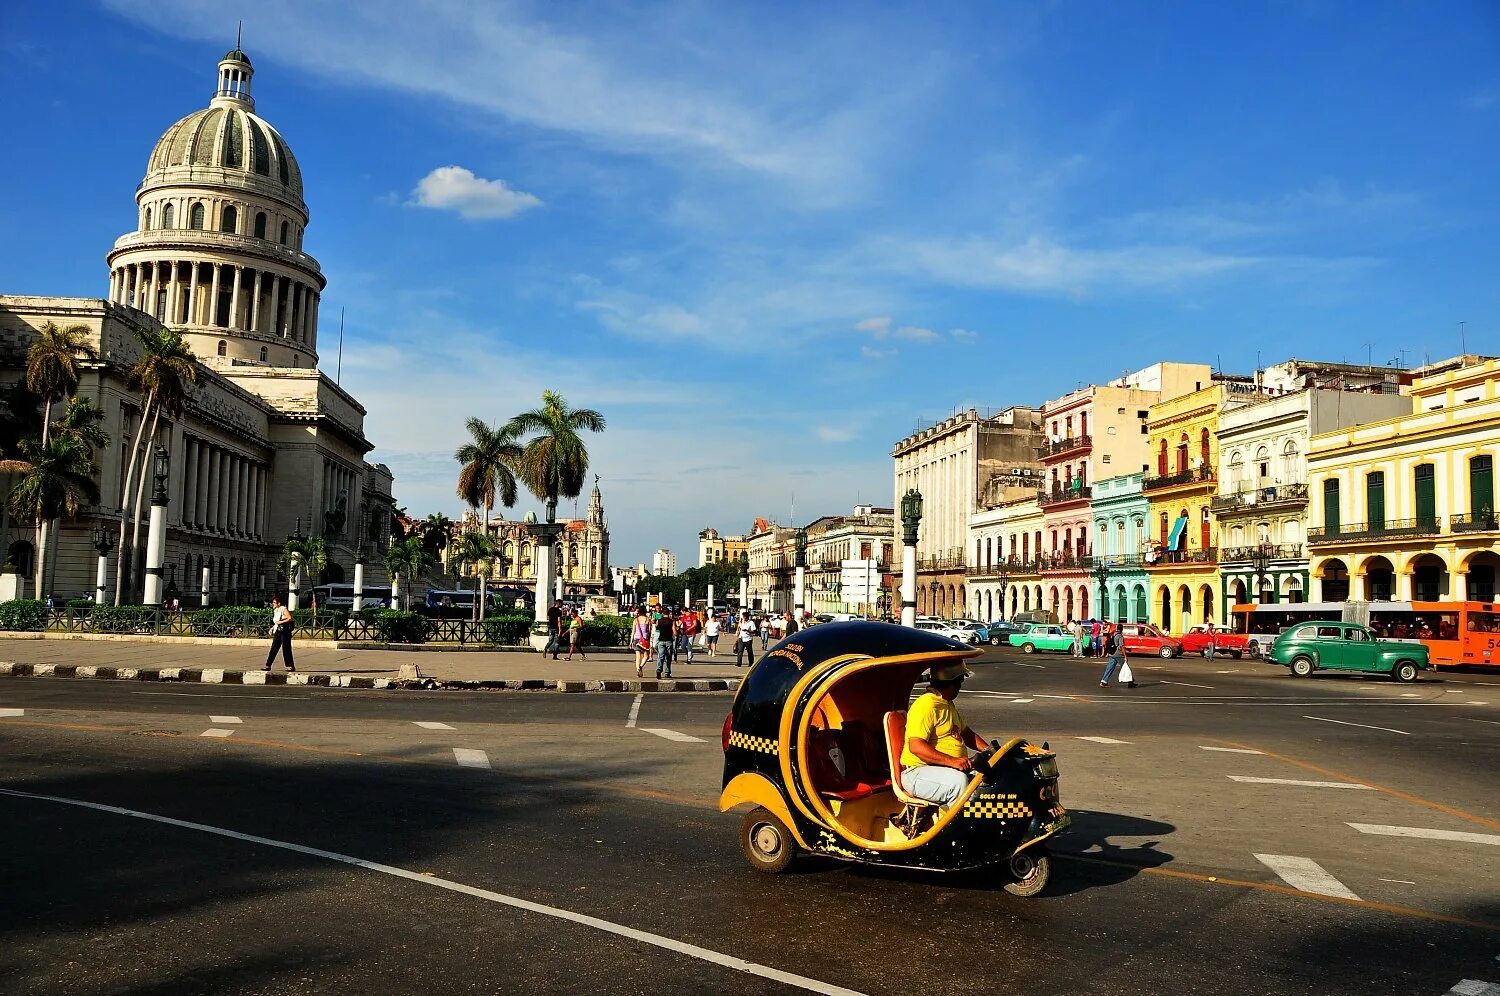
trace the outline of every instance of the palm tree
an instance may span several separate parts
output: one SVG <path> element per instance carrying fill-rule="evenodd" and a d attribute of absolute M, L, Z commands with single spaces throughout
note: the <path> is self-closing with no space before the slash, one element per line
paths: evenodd
<path fill-rule="evenodd" d="M 457 449 L 454 457 L 462 466 L 457 483 L 456 494 L 472 507 L 483 509 L 483 534 L 487 539 L 489 516 L 497 501 L 505 507 L 513 507 L 517 498 L 515 466 L 522 453 L 509 427 L 493 428 L 478 418 L 470 418 L 465 425 L 472 439 Z M 485 586 L 481 585 L 478 594 L 479 619 L 484 617 Z"/>
<path fill-rule="evenodd" d="M 44 406 L 42 429 L 42 441 L 44 445 L 48 441 L 51 405 L 71 393 L 78 383 L 78 362 L 81 357 L 96 358 L 98 354 L 88 342 L 91 331 L 87 325 L 75 324 L 61 330 L 50 321 L 42 326 L 35 341 L 28 348 L 25 381 L 28 388 L 42 398 Z"/>
<path fill-rule="evenodd" d="M 470 530 L 459 535 L 450 555 L 450 561 L 458 563 L 460 572 L 465 565 L 473 565 L 476 571 L 476 594 L 475 603 L 476 621 L 483 618 L 482 600 L 487 581 L 498 552 L 495 542 L 487 533 Z"/>
<path fill-rule="evenodd" d="M 424 573 L 434 562 L 432 555 L 419 537 L 411 536 L 394 541 L 385 553 L 385 564 L 388 574 L 394 583 L 400 583 L 401 606 L 409 610 L 410 606 L 410 582 L 412 577 Z"/>
<path fill-rule="evenodd" d="M 140 419 L 127 461 L 126 475 L 121 494 L 118 565 L 135 564 L 147 463 L 153 450 L 159 416 L 164 409 L 171 414 L 180 413 L 186 405 L 189 385 L 196 383 L 197 373 L 196 358 L 185 342 L 181 331 L 169 328 L 155 329 L 137 325 L 132 329 L 142 348 L 142 355 L 127 374 L 127 386 L 141 395 L 143 402 Z M 125 541 L 125 534 L 132 483 L 136 481 L 133 533 L 128 555 Z M 124 571 L 117 569 L 114 603 L 120 604 Z M 149 420 L 150 430 L 143 448 L 142 440 Z"/>
<path fill-rule="evenodd" d="M 61 418 L 53 424 L 54 435 L 60 438 L 66 437 L 74 440 L 84 446 L 91 460 L 94 451 L 108 445 L 110 437 L 103 428 L 104 412 L 93 404 L 89 398 L 75 395 L 68 400 Z"/>
<path fill-rule="evenodd" d="M 97 469 L 87 447 L 74 438 L 58 435 L 43 443 L 29 439 L 21 443 L 22 458 L 0 460 L 0 473 L 20 474 L 21 479 L 11 492 L 8 504 L 11 513 L 34 522 L 39 536 L 35 573 L 36 597 L 44 598 L 47 533 L 46 524 L 59 517 L 75 518 L 82 505 L 99 501 L 99 489 L 94 479 Z"/>
<path fill-rule="evenodd" d="M 422 542 L 434 556 L 440 559 L 443 551 L 449 546 L 453 536 L 453 521 L 441 513 L 432 513 L 427 516 L 422 525 Z"/>
<path fill-rule="evenodd" d="M 564 398 L 553 391 L 543 391 L 541 408 L 517 414 L 503 430 L 514 439 L 533 432 L 537 434 L 525 443 L 516 466 L 518 474 L 531 492 L 546 502 L 546 522 L 555 522 L 558 498 L 576 498 L 582 490 L 587 475 L 589 456 L 580 431 L 602 432 L 607 424 L 599 412 L 589 409 L 569 409 Z"/>
<path fill-rule="evenodd" d="M 315 580 L 327 566 L 328 558 L 327 545 L 321 537 L 309 537 L 295 536 L 288 539 L 278 560 L 278 567 L 288 578 L 290 588 L 293 598 L 300 587 L 301 573 L 305 569 Z"/>

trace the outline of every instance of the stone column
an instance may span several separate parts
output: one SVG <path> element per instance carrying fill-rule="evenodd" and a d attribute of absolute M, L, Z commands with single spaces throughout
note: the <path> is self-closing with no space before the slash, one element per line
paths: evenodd
<path fill-rule="evenodd" d="M 184 461 L 185 465 L 182 504 L 180 508 L 180 516 L 183 527 L 187 527 L 191 525 L 195 508 L 195 492 L 197 480 L 197 441 L 190 437 L 184 437 Z"/>
<path fill-rule="evenodd" d="M 166 316 L 165 321 L 169 324 L 176 324 L 177 320 L 179 297 L 179 279 L 178 272 L 179 262 L 174 260 L 167 265 L 170 267 L 168 280 L 166 300 Z"/>
<path fill-rule="evenodd" d="M 261 315 L 260 308 L 263 278 L 263 270 L 256 268 L 252 289 L 252 294 L 250 306 L 250 319 L 249 324 L 252 331 L 261 331 L 260 323 Z"/>
<path fill-rule="evenodd" d="M 201 302 L 198 287 L 199 262 L 195 260 L 190 263 L 187 323 L 193 325 L 201 324 Z"/>
<path fill-rule="evenodd" d="M 218 327 L 218 304 L 220 292 L 220 274 L 221 264 L 211 262 L 212 273 L 211 294 L 206 325 Z"/>
<path fill-rule="evenodd" d="M 233 479 L 233 463 L 234 457 L 232 453 L 225 451 L 222 458 L 223 464 L 221 475 L 219 520 L 221 532 L 229 532 L 233 529 L 230 520 L 231 499 Z"/>
<path fill-rule="evenodd" d="M 209 466 L 207 512 L 205 523 L 207 528 L 216 530 L 220 528 L 219 507 L 218 496 L 222 486 L 222 451 L 217 447 L 211 447 Z"/>
<path fill-rule="evenodd" d="M 153 317 L 157 317 L 157 299 L 160 280 L 160 262 L 152 261 L 151 266 L 151 271 L 147 302 L 147 306 L 144 310 Z"/>
<path fill-rule="evenodd" d="M 248 460 L 241 460 L 240 493 L 240 531 L 242 535 L 247 536 L 251 535 L 251 501 L 253 468 Z"/>
<path fill-rule="evenodd" d="M 282 292 L 282 280 L 280 276 L 273 273 L 271 277 L 271 300 L 270 305 L 271 324 L 270 333 L 278 337 L 283 335 L 283 326 L 280 319 L 280 313 L 283 301 Z"/>
<path fill-rule="evenodd" d="M 196 527 L 200 529 L 206 527 L 208 485 L 209 475 L 210 448 L 206 442 L 200 441 L 197 447 L 198 471 L 196 476 L 193 520 Z"/>
<path fill-rule="evenodd" d="M 312 297 L 312 306 L 310 312 L 310 317 L 308 330 L 307 343 L 315 348 L 318 328 L 318 322 L 320 307 L 320 296 L 317 292 L 313 292 Z"/>
<path fill-rule="evenodd" d="M 234 265 L 233 270 L 233 279 L 231 295 L 231 305 L 228 326 L 233 329 L 244 328 L 240 318 L 241 291 L 243 266 Z"/>
<path fill-rule="evenodd" d="M 143 605 L 159 606 L 162 600 L 163 577 L 162 572 L 166 541 L 166 521 L 167 495 L 164 489 L 158 489 L 153 494 L 150 505 L 145 574 L 143 592 Z"/>

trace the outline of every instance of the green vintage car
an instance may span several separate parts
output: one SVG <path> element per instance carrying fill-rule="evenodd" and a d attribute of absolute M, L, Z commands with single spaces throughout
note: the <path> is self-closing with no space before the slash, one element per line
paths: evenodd
<path fill-rule="evenodd" d="M 1034 653 L 1037 649 L 1064 652 L 1069 652 L 1073 644 L 1073 636 L 1063 627 L 1055 624 L 1033 623 L 1018 632 L 1008 635 L 1009 646 L 1021 648 L 1024 653 Z"/>
<path fill-rule="evenodd" d="M 1342 670 L 1388 674 L 1401 683 L 1414 681 L 1420 670 L 1431 670 L 1428 648 L 1420 643 L 1377 640 L 1366 627 L 1351 622 L 1309 621 L 1292 626 L 1276 638 L 1267 656 L 1268 661 L 1288 666 L 1297 677 L 1310 677 L 1316 669 Z"/>

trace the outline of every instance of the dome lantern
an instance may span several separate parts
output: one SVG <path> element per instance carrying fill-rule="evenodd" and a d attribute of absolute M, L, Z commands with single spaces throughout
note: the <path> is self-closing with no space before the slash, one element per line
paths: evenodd
<path fill-rule="evenodd" d="M 253 76 L 253 68 L 247 55 L 237 47 L 225 53 L 218 65 L 218 80 L 214 98 L 214 105 L 221 106 L 221 102 L 240 105 L 249 110 L 253 109 L 254 103 L 251 93 L 251 80 Z"/>

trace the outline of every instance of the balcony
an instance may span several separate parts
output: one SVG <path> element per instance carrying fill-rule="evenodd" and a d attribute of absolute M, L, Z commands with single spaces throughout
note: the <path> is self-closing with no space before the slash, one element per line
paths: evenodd
<path fill-rule="evenodd" d="M 1092 438 L 1088 433 L 1049 441 L 1043 445 L 1044 454 L 1049 458 L 1091 447 Z"/>
<path fill-rule="evenodd" d="M 1192 565 L 1216 564 L 1219 562 L 1218 549 L 1213 547 L 1176 551 L 1164 551 L 1158 560 L 1146 565 L 1153 570 Z"/>
<path fill-rule="evenodd" d="M 970 570 L 970 577 L 976 579 L 992 579 L 1016 575 L 1039 574 L 1040 567 L 1036 561 L 1022 561 L 1018 559 L 1011 559 L 1002 562 L 986 565 L 977 565 Z"/>
<path fill-rule="evenodd" d="M 1097 561 L 1102 563 L 1109 570 L 1120 569 L 1138 568 L 1142 563 L 1142 557 L 1138 554 L 1110 554 L 1108 555 L 1096 555 Z"/>
<path fill-rule="evenodd" d="M 1212 510 L 1217 514 L 1232 513 L 1242 510 L 1254 510 L 1283 503 L 1306 502 L 1308 495 L 1307 485 L 1303 483 L 1294 483 L 1242 489 L 1231 494 L 1216 496 L 1211 503 Z"/>
<path fill-rule="evenodd" d="M 1091 499 L 1092 487 L 1088 485 L 1077 485 L 1075 486 L 1055 486 L 1049 491 L 1044 490 L 1038 492 L 1038 504 L 1044 506 Z"/>
<path fill-rule="evenodd" d="M 1304 556 L 1302 544 L 1266 544 L 1262 546 L 1253 545 L 1224 548 L 1220 562 L 1226 563 L 1252 562 L 1263 548 L 1271 561 L 1290 560 L 1301 560 Z"/>
<path fill-rule="evenodd" d="M 1068 549 L 1044 556 L 1040 564 L 1041 570 L 1046 571 L 1085 570 L 1093 568 L 1094 560 L 1092 554 L 1078 554 Z"/>
<path fill-rule="evenodd" d="M 1449 526 L 1452 533 L 1462 533 L 1500 530 L 1500 517 L 1493 513 L 1481 513 L 1479 514 L 1457 514 L 1450 516 Z"/>
<path fill-rule="evenodd" d="M 1442 531 L 1440 520 L 1434 519 L 1408 519 L 1388 520 L 1382 523 L 1347 523 L 1332 528 L 1324 527 L 1315 527 L 1309 530 L 1308 541 L 1309 545 L 1391 538 L 1402 538 L 1440 535 Z"/>
<path fill-rule="evenodd" d="M 1216 480 L 1215 468 L 1210 465 L 1181 471 L 1165 475 L 1145 478 L 1142 487 L 1143 491 L 1148 491 L 1192 484 L 1212 482 Z"/>

